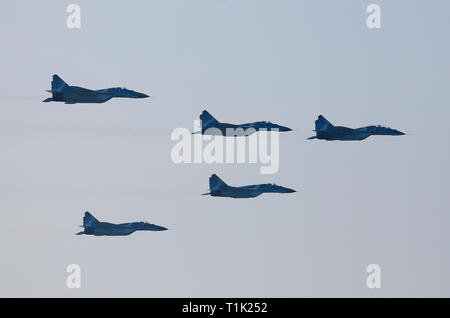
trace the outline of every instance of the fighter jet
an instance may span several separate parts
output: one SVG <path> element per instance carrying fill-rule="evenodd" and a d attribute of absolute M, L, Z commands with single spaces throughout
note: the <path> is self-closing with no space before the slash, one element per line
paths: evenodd
<path fill-rule="evenodd" d="M 96 219 L 93 215 L 86 211 L 83 220 L 83 225 L 80 227 L 84 227 L 84 231 L 77 233 L 77 235 L 86 234 L 86 235 L 105 236 L 126 236 L 131 234 L 137 231 L 164 231 L 168 228 L 144 222 L 134 222 L 130 223 L 114 224 L 105 222 L 101 222 Z"/>
<path fill-rule="evenodd" d="M 336 140 L 347 141 L 356 141 L 363 140 L 367 138 L 372 135 L 384 135 L 397 136 L 404 135 L 404 133 L 397 130 L 385 127 L 379 126 L 368 126 L 354 129 L 340 126 L 335 126 L 330 123 L 326 118 L 321 115 L 320 114 L 315 122 L 315 128 L 316 136 L 311 137 L 307 139 L 320 139 L 332 141 Z"/>
<path fill-rule="evenodd" d="M 255 122 L 251 123 L 240 124 L 236 125 L 237 124 L 222 123 L 216 120 L 211 114 L 204 110 L 200 116 L 201 123 L 202 127 L 201 133 L 204 135 L 210 135 L 233 136 L 248 136 L 260 130 L 267 130 L 265 131 L 277 130 L 281 132 L 286 132 L 292 130 L 290 128 L 278 125 L 270 122 L 264 121 Z"/>
<path fill-rule="evenodd" d="M 251 198 L 256 197 L 264 193 L 291 193 L 296 192 L 295 190 L 273 184 L 264 184 L 252 185 L 237 187 L 233 187 L 228 185 L 215 174 L 213 174 L 209 179 L 209 184 L 210 192 L 202 195 L 207 195 L 223 197 L 240 198 Z"/>
<path fill-rule="evenodd" d="M 114 97 L 121 98 L 145 98 L 149 97 L 148 95 L 123 88 L 116 87 L 97 90 L 92 90 L 75 86 L 70 86 L 62 80 L 59 76 L 55 74 L 51 83 L 51 90 L 46 91 L 52 93 L 52 97 L 44 100 L 43 102 L 49 102 L 53 101 L 58 102 L 65 102 L 66 104 L 85 103 L 103 103 Z"/>

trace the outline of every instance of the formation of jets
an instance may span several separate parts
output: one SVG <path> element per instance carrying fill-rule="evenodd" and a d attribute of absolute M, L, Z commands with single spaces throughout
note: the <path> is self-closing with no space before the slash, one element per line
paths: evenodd
<path fill-rule="evenodd" d="M 148 98 L 148 95 L 119 87 L 93 90 L 75 86 L 70 86 L 55 74 L 52 79 L 50 93 L 53 95 L 42 102 L 63 102 L 67 104 L 84 103 L 103 103 L 113 98 Z M 382 135 L 397 136 L 404 135 L 402 131 L 380 126 L 369 126 L 357 128 L 351 128 L 332 125 L 324 116 L 319 115 L 315 123 L 315 129 L 316 135 L 309 138 L 331 141 L 360 141 L 374 135 Z M 248 136 L 261 130 L 268 131 L 288 132 L 293 129 L 266 121 L 262 121 L 240 124 L 221 123 L 210 114 L 205 109 L 200 116 L 201 124 L 201 134 L 205 135 L 238 136 Z M 209 192 L 204 194 L 216 197 L 245 198 L 255 198 L 264 193 L 292 193 L 297 191 L 292 189 L 274 184 L 264 184 L 248 185 L 236 187 L 228 185 L 214 173 L 209 179 Z M 138 231 L 164 231 L 168 229 L 158 225 L 142 222 L 116 224 L 98 221 L 91 213 L 85 212 L 82 227 L 85 229 L 76 235 L 84 234 L 98 236 L 126 236 Z"/>

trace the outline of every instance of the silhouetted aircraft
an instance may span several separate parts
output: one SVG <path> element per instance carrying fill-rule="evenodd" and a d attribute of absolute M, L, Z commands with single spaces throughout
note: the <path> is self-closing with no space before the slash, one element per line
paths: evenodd
<path fill-rule="evenodd" d="M 211 114 L 204 110 L 200 116 L 201 123 L 202 127 L 201 133 L 204 135 L 211 135 L 234 136 L 247 136 L 252 134 L 260 130 L 267 130 L 265 131 L 277 130 L 281 132 L 291 131 L 291 129 L 287 127 L 281 126 L 270 122 L 264 121 L 242 124 L 238 124 L 238 125 L 226 123 L 222 123 L 216 120 Z"/>
<path fill-rule="evenodd" d="M 335 126 L 330 123 L 326 118 L 321 115 L 320 114 L 315 122 L 315 128 L 316 136 L 311 137 L 307 139 L 320 139 L 332 141 L 336 140 L 349 141 L 354 141 L 363 140 L 372 135 L 386 135 L 395 136 L 404 135 L 404 133 L 397 130 L 385 127 L 379 126 L 368 126 L 354 129 L 340 126 Z"/>
<path fill-rule="evenodd" d="M 93 215 L 88 212 L 85 212 L 83 223 L 84 231 L 77 233 L 77 235 L 85 234 L 89 235 L 102 236 L 124 236 L 129 235 L 136 231 L 163 231 L 167 230 L 167 228 L 160 226 L 143 222 L 134 222 L 130 223 L 114 224 L 105 222 L 101 222 L 96 219 Z"/>
<path fill-rule="evenodd" d="M 65 102 L 66 104 L 85 103 L 103 103 L 114 97 L 117 98 L 145 98 L 149 97 L 148 95 L 123 88 L 118 88 L 120 87 L 96 90 L 92 90 L 75 86 L 70 86 L 63 81 L 59 76 L 55 74 L 51 83 L 51 88 L 48 92 L 52 93 L 52 97 L 44 100 L 43 102 L 49 102 L 53 101 L 58 102 Z"/>
<path fill-rule="evenodd" d="M 252 185 L 237 187 L 233 187 L 228 185 L 223 181 L 214 173 L 209 179 L 209 184 L 210 192 L 203 195 L 237 198 L 251 198 L 256 197 L 264 193 L 291 193 L 296 192 L 295 190 L 273 184 L 264 184 Z"/>

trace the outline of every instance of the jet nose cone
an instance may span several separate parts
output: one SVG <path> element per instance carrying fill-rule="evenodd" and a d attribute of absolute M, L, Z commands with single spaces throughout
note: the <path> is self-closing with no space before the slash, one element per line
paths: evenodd
<path fill-rule="evenodd" d="M 404 135 L 406 134 L 400 131 L 395 129 L 392 129 L 388 128 L 386 132 L 387 132 L 388 135 L 399 136 Z"/>
<path fill-rule="evenodd" d="M 151 96 L 141 93 L 137 93 L 137 98 L 147 98 Z"/>
<path fill-rule="evenodd" d="M 293 193 L 297 191 L 295 190 L 290 188 L 282 187 L 281 188 L 281 192 L 284 193 Z"/>
<path fill-rule="evenodd" d="M 292 129 L 288 127 L 282 126 L 280 126 L 279 130 L 283 132 L 285 132 L 292 131 Z"/>
<path fill-rule="evenodd" d="M 402 132 L 397 130 L 392 130 L 391 129 L 390 134 L 394 136 L 399 136 L 404 135 L 406 134 Z"/>

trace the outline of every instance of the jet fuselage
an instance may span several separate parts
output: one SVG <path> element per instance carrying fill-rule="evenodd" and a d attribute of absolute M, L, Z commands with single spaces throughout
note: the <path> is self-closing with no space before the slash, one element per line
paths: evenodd
<path fill-rule="evenodd" d="M 93 215 L 86 211 L 83 221 L 83 225 L 84 231 L 77 233 L 77 235 L 86 234 L 86 235 L 103 236 L 124 236 L 129 235 L 137 231 L 163 231 L 167 230 L 167 228 L 153 224 L 148 223 L 144 222 L 134 222 L 128 223 L 116 224 L 105 222 L 101 222 L 97 220 Z"/>
<path fill-rule="evenodd" d="M 363 140 L 373 135 L 384 135 L 397 136 L 404 135 L 404 133 L 397 130 L 386 127 L 373 125 L 359 128 L 354 128 L 356 129 L 340 126 L 334 126 L 320 114 L 315 123 L 315 128 L 316 136 L 311 137 L 308 139 L 317 139 L 333 141 L 337 140 L 344 141 L 356 141 Z"/>
<path fill-rule="evenodd" d="M 264 184 L 250 185 L 238 187 L 229 186 L 224 182 L 214 173 L 210 178 L 209 182 L 210 184 L 210 195 L 217 197 L 246 198 L 251 198 L 256 197 L 264 193 L 291 193 L 296 192 L 295 190 L 273 184 Z"/>
<path fill-rule="evenodd" d="M 123 88 L 117 87 L 97 90 L 93 90 L 81 87 L 67 85 L 59 76 L 55 74 L 51 84 L 51 89 L 52 97 L 43 101 L 48 102 L 54 101 L 57 102 L 64 102 L 68 104 L 83 103 L 103 103 L 113 98 L 144 98 L 149 97 L 148 95 Z"/>
<path fill-rule="evenodd" d="M 200 116 L 201 124 L 202 128 L 201 133 L 204 135 L 210 135 L 233 136 L 248 136 L 258 131 L 273 131 L 284 132 L 291 131 L 290 128 L 266 121 L 261 121 L 249 123 L 241 124 L 237 124 L 223 123 L 216 120 L 211 114 L 204 110 Z"/>

